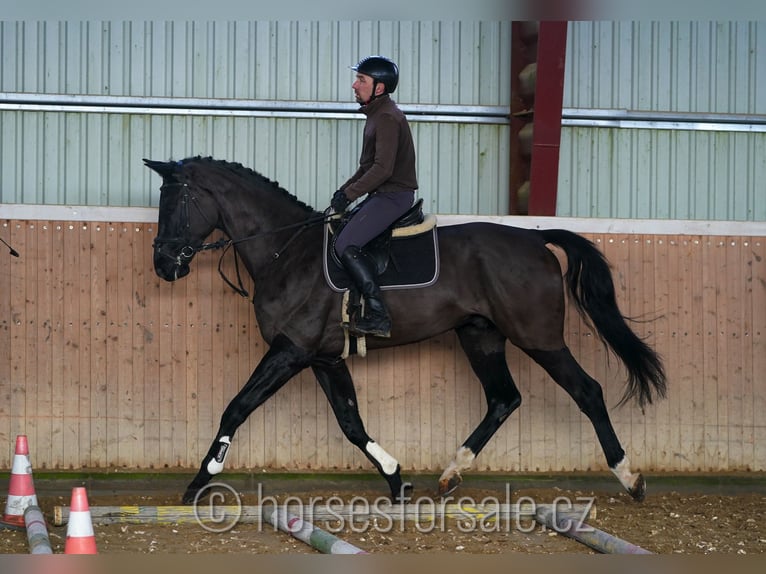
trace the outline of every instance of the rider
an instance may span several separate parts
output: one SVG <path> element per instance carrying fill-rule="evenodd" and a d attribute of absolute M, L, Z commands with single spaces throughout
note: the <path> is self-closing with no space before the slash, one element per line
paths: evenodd
<path fill-rule="evenodd" d="M 398 66 L 392 61 L 382 56 L 369 56 L 350 69 L 356 71 L 356 79 L 352 86 L 361 112 L 366 115 L 359 169 L 333 194 L 331 205 L 335 212 L 343 212 L 352 201 L 367 194 L 367 198 L 339 234 L 335 243 L 335 249 L 343 266 L 364 298 L 365 304 L 364 316 L 357 319 L 351 327 L 353 333 L 385 337 L 390 337 L 391 321 L 388 310 L 382 299 L 374 264 L 365 254 L 361 248 L 386 229 L 412 206 L 417 187 L 415 149 L 409 125 L 404 115 L 390 96 L 398 85 Z"/>

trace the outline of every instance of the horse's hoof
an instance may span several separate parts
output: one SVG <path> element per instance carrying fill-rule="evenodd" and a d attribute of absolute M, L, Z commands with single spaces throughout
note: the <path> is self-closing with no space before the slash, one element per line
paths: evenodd
<path fill-rule="evenodd" d="M 182 504 L 192 504 L 198 501 L 198 497 L 203 499 L 203 497 L 199 495 L 200 489 L 193 488 L 189 487 L 186 491 L 182 497 Z"/>
<path fill-rule="evenodd" d="M 439 495 L 443 497 L 448 495 L 455 491 L 462 482 L 462 476 L 458 473 L 454 473 L 448 478 L 442 478 L 439 482 Z"/>
<path fill-rule="evenodd" d="M 638 502 L 643 502 L 646 496 L 646 485 L 645 480 L 642 474 L 638 474 L 638 476 L 632 487 L 628 491 L 632 498 Z"/>

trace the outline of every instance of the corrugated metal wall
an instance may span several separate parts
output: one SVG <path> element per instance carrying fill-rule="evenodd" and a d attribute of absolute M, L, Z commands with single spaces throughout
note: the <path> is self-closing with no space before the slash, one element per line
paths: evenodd
<path fill-rule="evenodd" d="M 351 65 L 367 54 L 382 53 L 398 60 L 402 77 L 395 98 L 399 103 L 510 106 L 510 22 L 0 22 L 0 92 L 158 98 L 226 98 L 318 102 L 353 102 Z M 363 116 L 349 113 L 346 119 L 263 118 L 15 111 L 2 109 L 0 144 L 0 201 L 7 203 L 131 206 L 157 205 L 157 182 L 141 164 L 141 157 L 165 159 L 201 154 L 241 162 L 279 182 L 309 204 L 324 208 L 334 190 L 356 169 Z M 413 126 L 419 161 L 420 193 L 430 210 L 445 213 L 505 214 L 508 208 L 508 124 L 480 125 L 467 120 L 463 123 L 419 122 Z"/>
<path fill-rule="evenodd" d="M 565 123 L 562 134 L 557 214 L 563 216 L 766 221 L 766 22 L 641 22 L 576 22 L 569 26 L 564 108 L 689 113 L 701 118 L 708 114 L 718 114 L 733 121 L 741 119 L 733 115 L 759 116 L 750 131 L 729 131 L 724 127 L 692 122 L 661 130 L 649 120 L 631 128 L 569 127 Z"/>

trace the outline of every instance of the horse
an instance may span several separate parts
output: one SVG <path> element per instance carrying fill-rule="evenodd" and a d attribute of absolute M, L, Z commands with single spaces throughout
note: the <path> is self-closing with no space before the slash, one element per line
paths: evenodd
<path fill-rule="evenodd" d="M 601 385 L 583 370 L 564 341 L 565 295 L 606 346 L 624 365 L 628 376 L 620 405 L 633 399 L 641 409 L 666 393 L 666 376 L 660 355 L 634 333 L 618 307 L 610 264 L 589 239 L 564 229 L 535 230 L 484 222 L 437 227 L 440 266 L 438 279 L 428 287 L 383 291 L 394 324 L 389 338 L 367 337 L 367 350 L 417 343 L 453 329 L 486 396 L 485 416 L 458 449 L 438 480 L 438 494 L 445 496 L 457 488 L 478 455 L 506 419 L 523 401 L 506 362 L 507 340 L 535 361 L 568 393 L 591 422 L 608 465 L 625 490 L 638 502 L 645 499 L 646 485 L 642 473 L 634 472 L 609 419 Z M 268 350 L 222 414 L 218 431 L 197 473 L 182 496 L 183 503 L 193 503 L 213 477 L 223 471 L 227 451 L 238 427 L 261 405 L 298 373 L 310 367 L 327 399 L 345 437 L 362 452 L 387 483 L 393 502 L 403 502 L 412 484 L 403 482 L 400 463 L 367 433 L 359 413 L 353 380 L 343 355 L 344 333 L 341 321 L 342 294 L 329 288 L 323 273 L 323 234 L 328 211 L 318 212 L 260 173 L 237 163 L 197 156 L 175 161 L 143 160 L 146 166 L 161 176 L 157 235 L 153 243 L 153 266 L 158 277 L 171 282 L 188 275 L 195 255 L 210 248 L 232 247 L 256 287 L 251 303 Z M 566 272 L 548 245 L 558 246 L 566 256 Z M 214 230 L 220 230 L 226 237 L 214 243 L 204 243 Z"/>

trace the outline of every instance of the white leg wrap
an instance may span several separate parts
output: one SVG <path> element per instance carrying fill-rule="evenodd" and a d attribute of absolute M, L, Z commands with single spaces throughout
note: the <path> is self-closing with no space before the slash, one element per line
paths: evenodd
<path fill-rule="evenodd" d="M 631 472 L 630 465 L 627 455 L 613 468 L 611 470 L 626 489 L 627 490 L 631 490 L 634 485 L 637 478 L 637 474 Z"/>
<path fill-rule="evenodd" d="M 369 441 L 366 446 L 366 450 L 381 466 L 385 474 L 390 475 L 394 473 L 398 466 L 398 461 L 395 459 L 374 441 Z"/>
<path fill-rule="evenodd" d="M 446 479 L 454 475 L 454 474 L 461 475 L 462 471 L 470 469 L 475 459 L 475 455 L 468 447 L 461 446 L 458 450 L 454 459 L 450 463 L 441 475 L 440 480 Z"/>
<path fill-rule="evenodd" d="M 228 453 L 229 447 L 231 443 L 230 437 L 224 436 L 219 439 L 219 448 L 217 454 L 207 463 L 207 471 L 213 476 L 223 471 L 225 459 Z"/>

